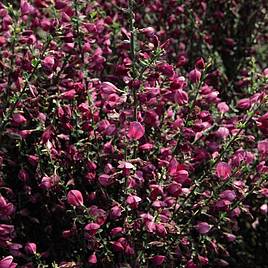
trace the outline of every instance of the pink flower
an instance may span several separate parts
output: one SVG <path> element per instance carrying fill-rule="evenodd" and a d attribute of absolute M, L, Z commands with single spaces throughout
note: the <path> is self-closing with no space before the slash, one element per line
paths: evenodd
<path fill-rule="evenodd" d="M 227 190 L 223 191 L 220 195 L 220 198 L 225 199 L 229 201 L 233 201 L 236 197 L 236 193 L 232 190 Z"/>
<path fill-rule="evenodd" d="M 174 69 L 172 65 L 166 64 L 160 64 L 157 68 L 159 72 L 162 72 L 160 73 L 168 77 L 172 77 L 174 74 Z"/>
<path fill-rule="evenodd" d="M 265 68 L 263 71 L 263 75 L 266 77 L 268 77 L 268 68 Z"/>
<path fill-rule="evenodd" d="M 145 227 L 148 232 L 150 233 L 154 233 L 156 229 L 156 226 L 154 222 L 152 221 L 146 221 L 145 223 Z"/>
<path fill-rule="evenodd" d="M 251 107 L 251 103 L 250 99 L 246 98 L 242 99 L 240 99 L 237 103 L 237 108 L 239 109 L 246 110 L 250 108 Z"/>
<path fill-rule="evenodd" d="M 257 147 L 260 154 L 260 155 L 264 157 L 268 155 L 268 139 L 260 141 L 259 140 Z"/>
<path fill-rule="evenodd" d="M 175 102 L 179 104 L 180 105 L 187 104 L 189 99 L 187 92 L 184 91 L 180 89 L 178 89 L 175 94 L 174 99 L 175 97 Z"/>
<path fill-rule="evenodd" d="M 47 58 L 46 56 L 42 62 L 42 66 L 48 71 L 52 71 L 55 63 L 54 57 L 50 56 L 47 56 Z"/>
<path fill-rule="evenodd" d="M 84 229 L 88 232 L 88 234 L 92 236 L 95 235 L 100 227 L 100 225 L 96 223 L 90 223 L 86 225 Z"/>
<path fill-rule="evenodd" d="M 169 184 L 167 188 L 167 190 L 170 194 L 170 195 L 174 197 L 178 197 L 182 192 L 181 184 L 180 184 L 176 182 L 173 182 Z"/>
<path fill-rule="evenodd" d="M 210 225 L 206 222 L 199 222 L 195 227 L 197 231 L 201 234 L 205 234 L 209 232 L 212 227 L 212 225 Z"/>
<path fill-rule="evenodd" d="M 97 262 L 97 258 L 94 252 L 93 254 L 89 256 L 88 261 L 88 263 L 92 264 L 96 264 Z"/>
<path fill-rule="evenodd" d="M 101 185 L 105 187 L 106 187 L 112 184 L 113 182 L 113 181 L 110 175 L 106 174 L 103 174 L 99 176 L 98 180 Z"/>
<path fill-rule="evenodd" d="M 20 7 L 22 15 L 27 15 L 31 14 L 34 10 L 34 8 L 29 2 L 22 0 L 21 3 Z"/>
<path fill-rule="evenodd" d="M 221 102 L 217 104 L 217 107 L 220 113 L 224 113 L 229 111 L 229 107 L 225 102 Z"/>
<path fill-rule="evenodd" d="M 268 205 L 267 204 L 263 204 L 262 206 L 261 204 L 260 211 L 263 215 L 266 215 L 268 211 Z"/>
<path fill-rule="evenodd" d="M 46 190 L 51 189 L 53 185 L 53 181 L 52 181 L 51 177 L 50 177 L 44 176 L 46 177 L 43 177 L 40 184 L 39 183 L 39 187 Z"/>
<path fill-rule="evenodd" d="M 219 128 L 215 133 L 219 138 L 226 139 L 230 133 L 229 129 L 225 127 L 219 127 Z"/>
<path fill-rule="evenodd" d="M 120 217 L 122 213 L 122 209 L 117 205 L 116 205 L 112 207 L 110 211 L 110 218 L 112 219 L 116 219 Z"/>
<path fill-rule="evenodd" d="M 65 92 L 64 92 L 60 95 L 62 99 L 72 100 L 75 96 L 76 94 L 76 90 L 72 89 L 73 90 L 69 90 Z"/>
<path fill-rule="evenodd" d="M 1 260 L 0 261 L 0 268 L 14 268 L 18 265 L 15 263 L 13 263 L 13 258 L 12 256 L 8 256 L 6 257 Z"/>
<path fill-rule="evenodd" d="M 123 232 L 123 228 L 121 227 L 115 227 L 111 230 L 110 235 L 113 236 L 114 236 L 118 234 Z"/>
<path fill-rule="evenodd" d="M 141 198 L 135 195 L 129 195 L 126 200 L 126 202 L 130 207 L 134 209 L 138 208 L 138 205 L 141 200 Z"/>
<path fill-rule="evenodd" d="M 124 251 L 124 247 L 122 243 L 118 240 L 116 241 L 111 242 L 112 244 L 113 250 L 117 252 L 119 252 Z"/>
<path fill-rule="evenodd" d="M 200 263 L 200 264 L 204 266 L 208 264 L 209 260 L 208 262 L 208 258 L 200 255 L 198 255 L 198 259 Z"/>
<path fill-rule="evenodd" d="M 130 125 L 127 136 L 131 139 L 138 140 L 144 136 L 145 132 L 145 130 L 143 126 L 138 122 L 134 121 L 135 122 L 131 122 Z"/>
<path fill-rule="evenodd" d="M 264 116 L 259 117 L 257 121 L 259 129 L 266 135 L 268 135 L 268 112 L 263 115 Z"/>
<path fill-rule="evenodd" d="M 189 80 L 193 83 L 198 83 L 200 81 L 201 77 L 201 72 L 197 69 L 196 68 L 194 69 L 191 71 L 190 70 L 189 76 Z"/>
<path fill-rule="evenodd" d="M 198 69 L 204 69 L 205 67 L 205 63 L 203 58 L 202 57 L 198 59 L 195 63 L 195 67 Z"/>
<path fill-rule="evenodd" d="M 233 242 L 236 238 L 236 236 L 230 233 L 226 233 L 226 231 L 224 234 L 226 238 L 229 242 Z"/>
<path fill-rule="evenodd" d="M 13 119 L 13 124 L 14 122 L 17 126 L 20 125 L 21 125 L 27 122 L 26 118 L 21 114 L 17 113 L 15 115 L 14 113 L 12 117 Z"/>
<path fill-rule="evenodd" d="M 189 260 L 186 265 L 185 268 L 198 268 L 198 267 L 194 262 L 193 260 Z"/>
<path fill-rule="evenodd" d="M 27 243 L 25 246 L 25 252 L 29 255 L 34 255 L 36 252 L 37 248 L 35 243 Z"/>
<path fill-rule="evenodd" d="M 230 176 L 231 172 L 231 168 L 228 163 L 223 162 L 219 162 L 216 167 L 216 175 L 220 178 L 224 179 L 224 180 Z"/>
<path fill-rule="evenodd" d="M 67 201 L 70 205 L 77 206 L 83 206 L 83 197 L 80 191 L 76 190 L 72 190 L 68 192 L 67 197 Z"/>
<path fill-rule="evenodd" d="M 164 225 L 160 223 L 158 224 L 156 224 L 156 231 L 157 235 L 161 237 L 165 237 L 167 235 L 167 231 Z"/>
<path fill-rule="evenodd" d="M 27 170 L 23 168 L 19 171 L 18 178 L 23 182 L 25 182 L 29 180 L 29 174 Z"/>
<path fill-rule="evenodd" d="M 100 90 L 102 94 L 106 94 L 109 95 L 115 93 L 119 91 L 117 87 L 111 83 L 109 82 L 103 82 L 100 87 Z"/>
<path fill-rule="evenodd" d="M 152 263 L 157 266 L 158 266 L 162 265 L 165 260 L 166 257 L 162 255 L 157 255 L 152 258 Z"/>

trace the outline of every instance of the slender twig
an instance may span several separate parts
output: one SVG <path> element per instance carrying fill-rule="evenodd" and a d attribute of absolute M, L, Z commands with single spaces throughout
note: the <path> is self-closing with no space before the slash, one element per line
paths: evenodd
<path fill-rule="evenodd" d="M 136 41 L 137 43 L 136 36 L 136 30 L 134 25 L 135 21 L 135 15 L 133 9 L 134 9 L 133 4 L 133 0 L 129 0 L 128 2 L 130 26 L 130 34 L 131 32 L 130 41 L 130 52 L 132 63 L 131 67 L 132 73 L 132 77 L 134 81 L 138 76 L 138 74 L 136 66 Z M 134 110 L 134 120 L 137 121 L 137 112 L 138 104 L 137 93 L 137 89 L 133 87 Z"/>

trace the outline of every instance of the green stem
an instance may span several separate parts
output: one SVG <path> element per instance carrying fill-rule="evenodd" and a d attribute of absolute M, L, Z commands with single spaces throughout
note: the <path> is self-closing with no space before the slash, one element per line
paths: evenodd
<path fill-rule="evenodd" d="M 138 74 L 136 66 L 136 30 L 134 25 L 135 21 L 135 16 L 133 10 L 133 0 L 129 0 L 128 4 L 130 20 L 130 30 L 131 34 L 130 41 L 130 52 L 132 63 L 131 70 L 132 68 L 132 77 L 134 81 L 138 76 Z M 137 90 L 133 88 L 134 108 L 134 120 L 137 121 L 138 100 L 137 97 Z"/>

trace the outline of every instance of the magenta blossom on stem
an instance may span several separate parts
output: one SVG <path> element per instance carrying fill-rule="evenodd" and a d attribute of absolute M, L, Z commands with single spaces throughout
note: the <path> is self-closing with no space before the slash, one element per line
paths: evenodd
<path fill-rule="evenodd" d="M 136 122 L 131 122 L 129 128 L 127 135 L 130 139 L 138 140 L 143 137 L 145 133 L 145 129 L 144 128 L 141 124 L 141 123 L 134 121 Z"/>
<path fill-rule="evenodd" d="M 130 207 L 134 209 L 138 208 L 138 205 L 141 200 L 141 198 L 135 195 L 129 195 L 126 200 L 126 202 Z"/>
<path fill-rule="evenodd" d="M 96 264 L 97 262 L 97 258 L 95 253 L 94 253 L 88 257 L 88 263 L 92 264 Z"/>
<path fill-rule="evenodd" d="M 30 242 L 26 244 L 25 247 L 25 251 L 28 255 L 32 255 L 36 253 L 37 247 L 35 243 L 30 243 Z"/>
<path fill-rule="evenodd" d="M 212 225 L 210 225 L 206 222 L 199 222 L 195 227 L 197 231 L 201 234 L 205 234 L 209 232 L 212 227 Z"/>
<path fill-rule="evenodd" d="M 152 263 L 157 266 L 159 266 L 163 264 L 166 258 L 165 256 L 161 255 L 157 255 L 153 257 L 152 258 Z"/>
<path fill-rule="evenodd" d="M 266 113 L 260 117 L 258 118 L 257 123 L 259 128 L 262 132 L 263 134 L 268 135 L 268 112 Z"/>
<path fill-rule="evenodd" d="M 92 236 L 96 234 L 100 227 L 100 225 L 96 223 L 90 223 L 86 225 L 84 229 L 85 229 L 85 231 Z"/>
<path fill-rule="evenodd" d="M 17 125 L 21 125 L 27 122 L 26 118 L 21 114 L 17 113 L 13 115 L 13 123 Z"/>
<path fill-rule="evenodd" d="M 230 176 L 231 172 L 231 168 L 230 165 L 224 162 L 219 162 L 216 166 L 216 175 L 220 178 L 225 180 L 226 179 Z"/>
<path fill-rule="evenodd" d="M 201 75 L 201 72 L 197 69 L 196 68 L 194 69 L 191 71 L 190 70 L 189 76 L 189 80 L 193 83 L 198 83 L 200 81 L 202 73 Z"/>
<path fill-rule="evenodd" d="M 13 268 L 17 267 L 17 264 L 15 263 L 13 263 L 13 258 L 12 256 L 8 256 L 6 257 L 1 260 L 0 261 L 0 268 Z"/>
<path fill-rule="evenodd" d="M 80 191 L 76 190 L 72 190 L 68 192 L 67 197 L 67 201 L 70 205 L 77 206 L 83 206 L 83 197 Z"/>

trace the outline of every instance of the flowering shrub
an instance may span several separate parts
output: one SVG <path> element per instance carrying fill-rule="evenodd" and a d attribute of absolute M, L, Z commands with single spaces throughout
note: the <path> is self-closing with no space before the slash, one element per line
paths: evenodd
<path fill-rule="evenodd" d="M 120 0 L 108 1 L 22 0 L 18 1 L 1 1 L 0 6 L 0 189 L 0 237 L 1 253 L 0 268 L 23 267 L 210 267 L 233 267 L 246 260 L 247 267 L 267 267 L 263 237 L 267 220 L 268 129 L 267 92 L 268 72 L 263 65 L 266 16 L 266 1 L 214 1 L 148 1 Z M 252 26 L 247 32 L 241 33 L 249 4 L 253 14 L 244 24 Z M 259 253 L 257 261 L 250 247 L 252 242 Z"/>

